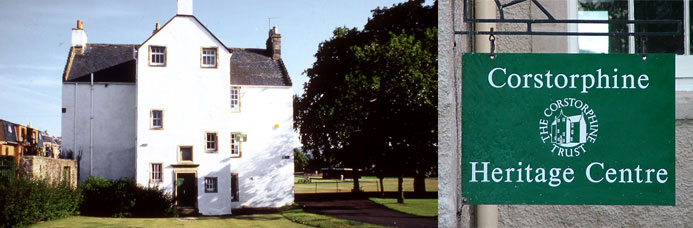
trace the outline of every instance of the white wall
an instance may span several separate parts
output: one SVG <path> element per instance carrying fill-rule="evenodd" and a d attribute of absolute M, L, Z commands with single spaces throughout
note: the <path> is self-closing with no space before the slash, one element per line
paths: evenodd
<path fill-rule="evenodd" d="M 291 87 L 266 87 L 242 86 L 240 92 L 240 112 L 231 114 L 231 132 L 241 132 L 247 135 L 247 142 L 241 142 L 241 158 L 231 158 L 231 173 L 238 173 L 239 183 L 239 202 L 233 202 L 233 208 L 244 207 L 278 207 L 292 204 L 294 200 L 293 183 L 293 172 L 294 168 L 293 161 L 293 108 Z M 289 155 L 289 160 L 283 157 Z"/>
<path fill-rule="evenodd" d="M 95 83 L 93 97 L 94 108 L 93 133 L 91 138 L 90 133 L 91 92 L 89 83 L 76 84 L 72 83 L 64 83 L 62 89 L 62 100 L 63 108 L 66 108 L 66 112 L 62 114 L 62 150 L 72 150 L 76 153 L 82 151 L 82 158 L 79 165 L 80 171 L 80 181 L 85 180 L 89 175 L 99 176 L 110 179 L 118 179 L 123 177 L 134 178 L 135 174 L 133 167 L 135 160 L 135 85 L 123 83 Z M 93 161 L 90 155 L 90 139 L 93 144 Z M 90 164 L 94 166 L 90 172 Z M 77 134 L 75 139 L 75 130 Z"/>
<path fill-rule="evenodd" d="M 138 51 L 137 104 L 137 183 L 144 185 L 149 185 L 150 162 L 163 163 L 164 169 L 163 183 L 161 187 L 168 191 L 173 191 L 174 170 L 171 164 L 177 164 L 178 146 L 183 145 L 193 146 L 193 164 L 200 164 L 197 169 L 198 207 L 200 213 L 207 215 L 230 214 L 230 140 L 230 94 L 229 90 L 230 80 L 230 53 L 208 33 L 191 17 L 177 16 L 153 37 L 141 46 Z M 165 46 L 167 55 L 166 67 L 148 66 L 149 45 Z M 218 59 L 217 68 L 200 68 L 201 47 L 218 47 Z M 163 130 L 150 130 L 150 113 L 151 109 L 163 109 Z M 206 153 L 205 148 L 205 135 L 208 131 L 217 133 L 219 141 L 217 153 Z M 218 177 L 218 193 L 204 193 L 204 177 Z"/>

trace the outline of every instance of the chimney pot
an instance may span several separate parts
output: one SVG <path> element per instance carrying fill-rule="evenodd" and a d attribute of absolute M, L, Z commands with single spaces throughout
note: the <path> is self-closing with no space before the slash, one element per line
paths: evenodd
<path fill-rule="evenodd" d="M 158 23 L 156 23 L 155 28 L 153 31 L 153 34 L 159 31 L 157 30 L 160 30 L 160 24 Z"/>
<path fill-rule="evenodd" d="M 83 22 L 81 20 L 77 20 L 77 29 L 83 29 Z"/>

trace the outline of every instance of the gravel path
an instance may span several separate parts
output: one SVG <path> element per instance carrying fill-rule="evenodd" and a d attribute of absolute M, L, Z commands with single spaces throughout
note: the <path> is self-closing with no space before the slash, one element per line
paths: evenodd
<path fill-rule="evenodd" d="M 297 201 L 303 208 L 307 212 L 320 214 L 338 218 L 368 223 L 389 226 L 393 226 L 407 228 L 416 228 L 437 227 L 437 218 L 415 216 L 395 211 L 373 202 L 367 199 L 322 199 L 324 200 Z"/>

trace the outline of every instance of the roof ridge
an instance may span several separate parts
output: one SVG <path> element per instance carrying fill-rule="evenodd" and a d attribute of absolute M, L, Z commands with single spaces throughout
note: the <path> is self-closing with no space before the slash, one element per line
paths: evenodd
<path fill-rule="evenodd" d="M 87 43 L 87 48 L 90 45 L 103 45 L 120 46 L 136 46 L 140 44 L 117 44 L 101 43 Z"/>
<path fill-rule="evenodd" d="M 284 80 L 285 78 L 285 83 L 290 86 L 292 86 L 292 82 L 290 78 L 290 76 L 287 69 L 286 68 L 282 58 L 280 58 L 276 61 L 278 61 L 281 68 L 281 69 L 283 76 Z"/>

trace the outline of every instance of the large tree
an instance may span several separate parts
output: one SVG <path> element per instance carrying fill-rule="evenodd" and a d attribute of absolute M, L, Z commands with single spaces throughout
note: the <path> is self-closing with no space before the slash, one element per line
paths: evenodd
<path fill-rule="evenodd" d="M 309 162 L 309 160 L 304 153 L 297 148 L 293 148 L 294 160 L 294 172 L 305 172 L 308 166 Z"/>
<path fill-rule="evenodd" d="M 354 190 L 359 191 L 359 168 L 375 170 L 381 176 L 398 176 L 400 181 L 399 192 L 402 197 L 401 182 L 403 176 L 416 176 L 420 183 L 425 175 L 435 171 L 437 162 L 437 97 L 437 31 L 436 27 L 437 13 L 437 2 L 432 6 L 425 6 L 423 0 L 412 0 L 392 7 L 372 10 L 373 16 L 361 31 L 342 27 L 335 30 L 331 39 L 321 43 L 315 56 L 317 61 L 306 72 L 309 80 L 304 86 L 304 95 L 295 98 L 295 127 L 299 130 L 304 149 L 310 151 L 326 165 L 337 167 L 354 167 Z"/>

